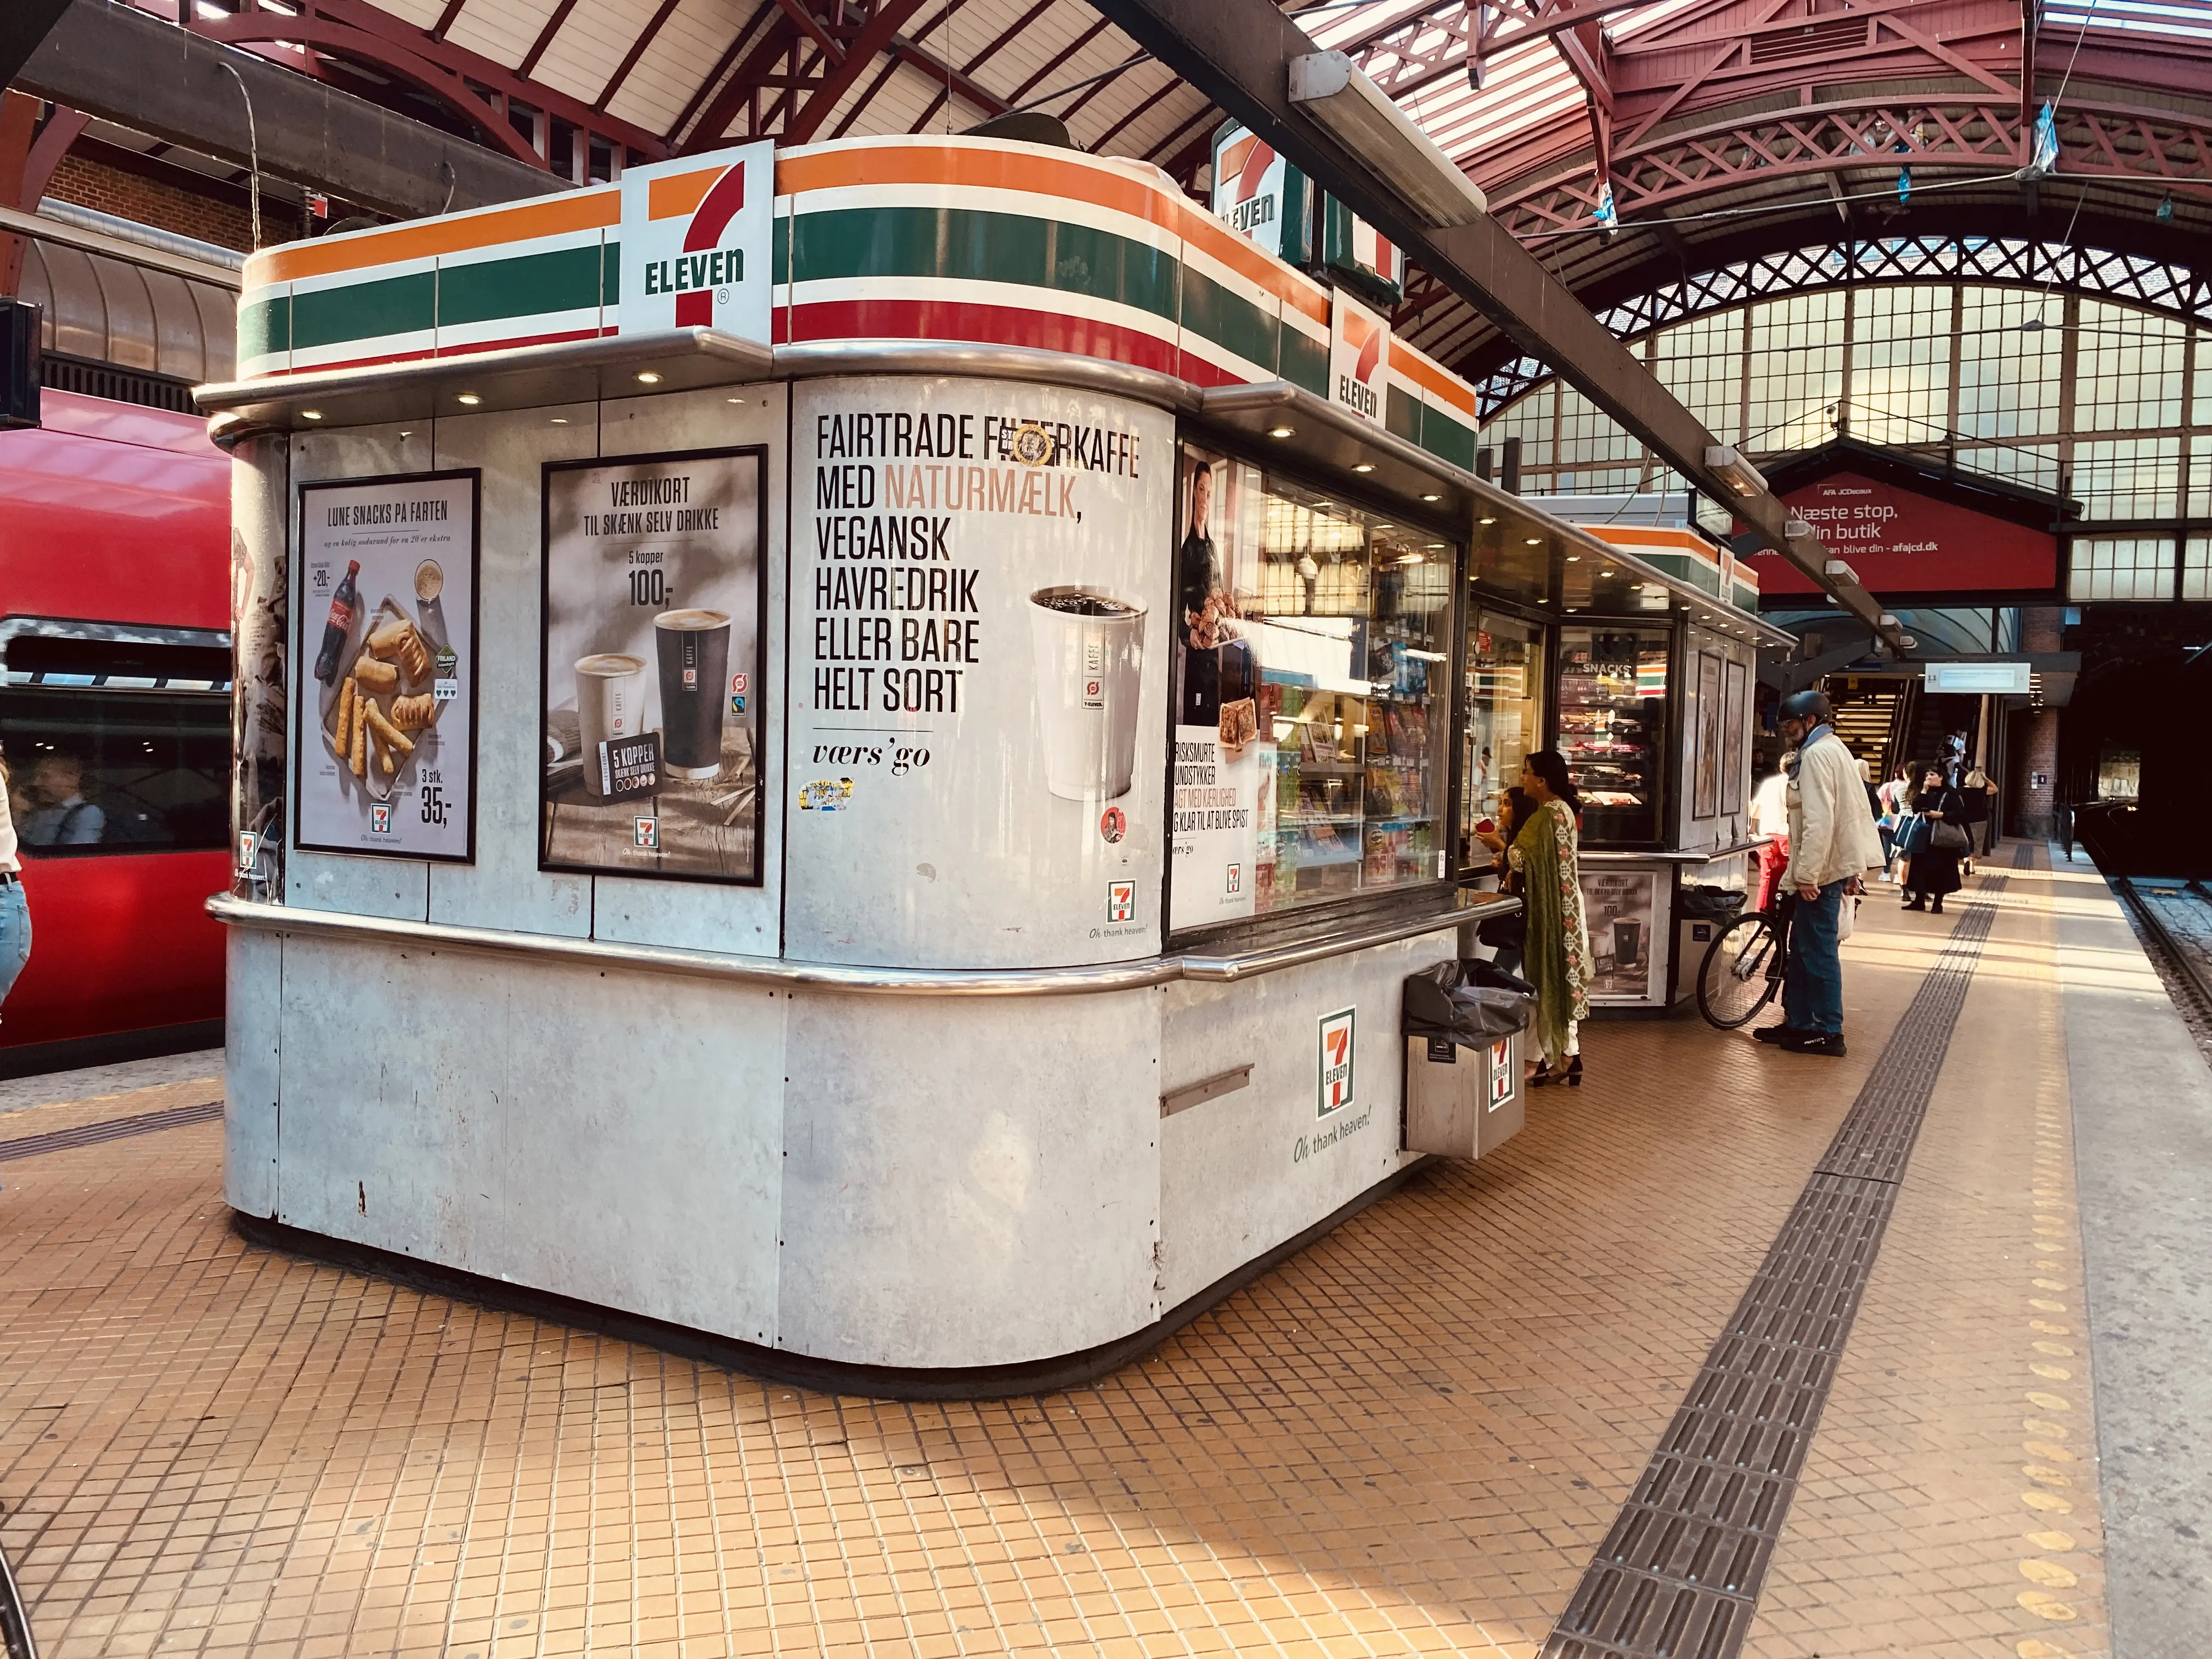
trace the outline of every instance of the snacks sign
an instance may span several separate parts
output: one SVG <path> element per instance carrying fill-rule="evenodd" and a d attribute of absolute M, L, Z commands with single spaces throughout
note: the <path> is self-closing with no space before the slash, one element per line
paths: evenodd
<path fill-rule="evenodd" d="M 298 845 L 307 849 L 468 862 L 473 855 L 479 474 L 471 471 L 304 484 L 301 491 L 301 562 L 297 660 L 308 668 L 313 695 L 301 699 L 315 715 L 295 744 Z"/>
<path fill-rule="evenodd" d="M 1153 550 L 1170 510 L 1173 422 L 1158 410 L 1093 394 L 988 380 L 896 377 L 809 381 L 794 389 L 788 746 L 799 810 L 787 820 L 786 948 L 792 956 L 897 965 L 957 958 L 981 966 L 1037 966 L 1121 960 L 1157 949 L 1160 817 L 1158 753 L 1139 739 L 1165 726 L 1167 582 Z"/>
<path fill-rule="evenodd" d="M 542 659 L 541 868 L 755 884 L 761 878 L 758 686 L 763 671 L 764 452 L 757 447 L 548 465 L 544 473 L 544 632 Z"/>

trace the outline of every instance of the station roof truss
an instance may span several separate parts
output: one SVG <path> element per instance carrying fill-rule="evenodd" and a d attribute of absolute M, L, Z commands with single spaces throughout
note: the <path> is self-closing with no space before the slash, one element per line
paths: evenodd
<path fill-rule="evenodd" d="M 1850 281 L 1935 240 L 2002 249 L 2069 246 L 2190 275 L 2212 219 L 2212 0 L 1281 0 L 1318 44 L 1348 52 L 1487 193 L 1493 215 L 1595 311 L 1680 287 L 1726 285 L 1784 254 L 1807 276 L 1843 248 Z M 896 132 L 954 131 L 1032 106 L 1063 118 L 1083 149 L 1152 161 L 1191 188 L 1200 185 L 1220 112 L 1084 0 L 131 0 L 138 9 L 392 104 L 580 184 L 627 165 L 760 137 L 794 143 Z M 1416 271 L 1395 319 L 1407 339 L 1473 380 L 1520 374 L 1514 347 L 1461 297 Z M 2055 98 L 2057 159 L 2050 175 L 2029 179 L 2036 114 Z M 1608 191 L 1617 228 L 1597 217 Z"/>

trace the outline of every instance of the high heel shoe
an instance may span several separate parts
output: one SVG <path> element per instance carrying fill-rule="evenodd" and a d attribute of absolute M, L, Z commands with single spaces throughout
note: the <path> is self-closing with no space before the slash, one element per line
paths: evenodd
<path fill-rule="evenodd" d="M 1566 1085 L 1572 1088 L 1580 1088 L 1583 1079 L 1583 1057 L 1578 1053 L 1571 1056 L 1564 1078 Z"/>
<path fill-rule="evenodd" d="M 1539 1060 L 1526 1079 L 1527 1086 L 1531 1088 L 1547 1086 L 1559 1081 L 1559 1076 L 1552 1073 L 1547 1061 Z"/>

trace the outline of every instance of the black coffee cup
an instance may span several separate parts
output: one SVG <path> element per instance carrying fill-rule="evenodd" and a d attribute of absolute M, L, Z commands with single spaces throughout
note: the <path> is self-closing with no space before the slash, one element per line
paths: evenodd
<path fill-rule="evenodd" d="M 720 775 L 731 624 L 727 612 L 690 608 L 660 613 L 654 620 L 662 716 L 662 763 L 667 773 L 689 779 L 711 779 Z"/>

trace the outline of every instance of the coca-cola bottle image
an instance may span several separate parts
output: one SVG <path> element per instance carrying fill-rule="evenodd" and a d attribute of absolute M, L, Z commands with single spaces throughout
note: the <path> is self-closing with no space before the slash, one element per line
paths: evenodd
<path fill-rule="evenodd" d="M 338 671 L 340 660 L 357 604 L 356 578 L 359 568 L 358 561 L 350 561 L 346 574 L 333 597 L 314 672 L 317 680 L 331 684 Z"/>

